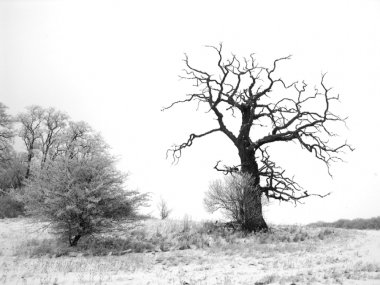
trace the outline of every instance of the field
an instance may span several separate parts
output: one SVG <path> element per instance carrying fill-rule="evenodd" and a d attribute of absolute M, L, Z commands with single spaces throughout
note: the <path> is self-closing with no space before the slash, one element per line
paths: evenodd
<path fill-rule="evenodd" d="M 272 226 L 271 233 L 246 236 L 216 227 L 211 223 L 197 223 L 185 219 L 181 221 L 166 221 L 152 220 L 146 221 L 126 233 L 122 231 L 111 236 L 92 237 L 81 241 L 76 251 L 58 242 L 46 225 L 40 224 L 36 225 L 25 219 L 0 219 L 0 284 L 192 284 L 360 284 L 380 284 L 380 231 L 367 230 L 363 231 L 325 228 L 290 226 Z"/>

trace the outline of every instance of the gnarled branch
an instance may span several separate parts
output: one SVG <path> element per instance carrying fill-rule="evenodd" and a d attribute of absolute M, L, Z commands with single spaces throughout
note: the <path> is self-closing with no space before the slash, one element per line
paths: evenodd
<path fill-rule="evenodd" d="M 182 150 L 185 148 L 190 147 L 193 143 L 193 142 L 196 138 L 200 138 L 215 132 L 220 131 L 220 128 L 216 128 L 208 131 L 201 134 L 193 134 L 195 133 L 190 134 L 190 135 L 187 141 L 179 145 L 175 145 L 170 149 L 167 152 L 166 157 L 168 157 L 170 152 L 172 153 L 173 161 L 173 163 L 178 163 L 178 161 L 182 154 Z"/>

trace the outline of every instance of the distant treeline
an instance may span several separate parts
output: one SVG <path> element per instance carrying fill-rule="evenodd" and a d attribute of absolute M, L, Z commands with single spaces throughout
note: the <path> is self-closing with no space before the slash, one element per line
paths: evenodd
<path fill-rule="evenodd" d="M 360 218 L 351 220 L 345 219 L 341 219 L 334 222 L 329 223 L 327 222 L 318 222 L 310 224 L 309 223 L 310 226 L 325 227 L 345 228 L 348 229 L 374 229 L 379 230 L 380 228 L 380 217 L 373 217 L 375 218 L 364 219 Z"/>

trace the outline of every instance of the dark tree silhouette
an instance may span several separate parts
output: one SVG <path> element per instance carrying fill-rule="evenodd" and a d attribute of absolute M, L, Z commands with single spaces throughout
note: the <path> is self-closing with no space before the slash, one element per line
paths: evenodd
<path fill-rule="evenodd" d="M 292 178 L 286 176 L 283 170 L 271 159 L 268 147 L 271 143 L 295 141 L 302 148 L 314 154 L 315 157 L 325 163 L 329 172 L 330 162 L 341 160 L 340 155 L 345 149 L 353 150 L 346 142 L 333 145 L 335 140 L 330 139 L 337 135 L 330 129 L 335 124 L 346 120 L 330 111 L 333 102 L 339 100 L 339 96 L 330 95 L 330 88 L 326 87 L 323 73 L 319 86 L 310 91 L 305 82 L 294 82 L 287 85 L 282 78 L 274 76 L 280 62 L 290 59 L 290 55 L 273 61 L 273 66 L 269 68 L 258 65 L 252 53 L 248 58 L 240 59 L 234 55 L 226 58 L 222 52 L 222 45 L 210 47 L 215 50 L 217 56 L 215 73 L 210 72 L 196 68 L 191 64 L 186 54 L 184 61 L 185 65 L 184 74 L 181 78 L 191 81 L 196 91 L 187 95 L 185 99 L 176 101 L 162 110 L 169 109 L 180 103 L 195 102 L 199 105 L 205 104 L 210 114 L 215 116 L 217 123 L 217 127 L 198 134 L 192 133 L 184 143 L 175 146 L 167 151 L 172 154 L 174 161 L 178 161 L 184 149 L 191 146 L 195 140 L 217 132 L 223 133 L 237 148 L 241 164 L 234 166 L 221 166 L 219 161 L 214 168 L 227 174 L 240 171 L 251 175 L 253 179 L 252 191 L 260 191 L 260 195 L 252 195 L 255 199 L 247 206 L 239 211 L 253 211 L 256 215 L 243 215 L 251 218 L 243 222 L 242 228 L 247 231 L 254 231 L 267 230 L 267 225 L 262 214 L 261 195 L 265 195 L 271 199 L 298 202 L 302 199 L 314 195 L 321 197 L 328 195 L 310 194 L 302 189 Z M 239 119 L 240 129 L 235 133 L 226 125 L 231 117 Z M 262 128 L 267 129 L 267 134 L 261 137 L 253 139 L 253 135 L 258 136 L 257 130 Z"/>

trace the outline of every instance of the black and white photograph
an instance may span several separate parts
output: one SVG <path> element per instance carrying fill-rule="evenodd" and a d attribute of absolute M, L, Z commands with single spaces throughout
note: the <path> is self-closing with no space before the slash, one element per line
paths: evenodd
<path fill-rule="evenodd" d="M 0 0 L 0 285 L 132 284 L 141 285 L 288 285 L 319 284 L 380 285 L 380 0 L 251 0 L 137 1 L 115 0 Z"/>

